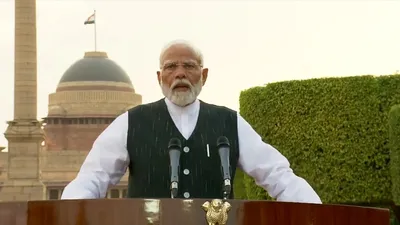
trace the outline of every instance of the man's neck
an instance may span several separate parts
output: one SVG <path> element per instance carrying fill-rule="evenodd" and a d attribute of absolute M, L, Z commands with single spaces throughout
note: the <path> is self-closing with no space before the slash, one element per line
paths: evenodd
<path fill-rule="evenodd" d="M 180 106 L 175 104 L 167 98 L 165 98 L 165 101 L 169 110 L 173 112 L 180 113 L 182 112 L 191 113 L 199 110 L 199 106 L 200 104 L 198 99 L 196 98 L 193 102 L 189 104 L 184 106 Z"/>

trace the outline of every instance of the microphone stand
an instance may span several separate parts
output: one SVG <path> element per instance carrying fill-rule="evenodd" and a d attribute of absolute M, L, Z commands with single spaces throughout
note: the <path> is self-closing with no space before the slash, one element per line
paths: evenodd
<path fill-rule="evenodd" d="M 169 143 L 168 146 L 169 155 L 170 161 L 170 174 L 171 178 L 170 183 L 171 198 L 176 198 L 178 195 L 179 169 L 180 165 L 179 161 L 180 161 L 181 148 L 181 144 L 180 140 L 176 138 L 172 138 Z"/>
<path fill-rule="evenodd" d="M 225 191 L 223 194 L 223 200 L 227 200 L 228 199 L 228 195 Z"/>
<path fill-rule="evenodd" d="M 223 179 L 223 183 L 224 183 L 222 188 L 223 198 L 224 200 L 228 199 L 231 193 L 231 183 L 230 164 L 229 160 L 230 150 L 230 144 L 228 138 L 224 136 L 220 136 L 217 140 L 217 143 L 218 153 L 220 157 L 221 165 L 221 171 Z"/>
<path fill-rule="evenodd" d="M 229 198 L 231 190 L 231 183 L 229 179 L 226 179 L 225 181 L 224 179 L 223 195 L 223 199 L 226 200 Z"/>
<path fill-rule="evenodd" d="M 172 199 L 176 197 L 178 194 L 178 186 L 177 182 L 172 182 L 171 185 L 171 197 Z"/>

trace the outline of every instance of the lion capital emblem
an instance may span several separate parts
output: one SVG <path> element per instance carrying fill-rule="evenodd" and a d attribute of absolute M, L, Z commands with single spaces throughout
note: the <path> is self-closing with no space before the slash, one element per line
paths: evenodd
<path fill-rule="evenodd" d="M 226 223 L 228 219 L 228 213 L 231 208 L 231 205 L 227 202 L 225 202 L 219 199 L 215 199 L 211 201 L 212 202 L 206 201 L 202 206 L 203 208 L 206 212 L 206 220 L 208 224 L 209 225 L 226 225 Z"/>

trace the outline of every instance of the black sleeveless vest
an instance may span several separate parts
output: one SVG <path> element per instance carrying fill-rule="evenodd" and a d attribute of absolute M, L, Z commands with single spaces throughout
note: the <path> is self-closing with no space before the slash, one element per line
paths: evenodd
<path fill-rule="evenodd" d="M 224 107 L 208 104 L 201 101 L 199 115 L 194 131 L 187 141 L 176 127 L 169 113 L 164 99 L 152 103 L 140 105 L 129 110 L 129 125 L 127 139 L 127 147 L 130 159 L 129 172 L 128 193 L 126 197 L 131 198 L 170 198 L 170 183 L 169 162 L 168 143 L 171 138 L 179 138 L 182 144 L 182 151 L 180 159 L 179 189 L 178 198 L 222 198 L 222 191 L 223 183 L 219 155 L 216 147 L 217 137 L 226 136 L 230 142 L 230 155 L 232 187 L 230 198 L 233 198 L 233 181 L 238 162 L 239 154 L 237 124 L 237 112 Z M 209 147 L 209 156 L 207 152 L 207 143 Z"/>

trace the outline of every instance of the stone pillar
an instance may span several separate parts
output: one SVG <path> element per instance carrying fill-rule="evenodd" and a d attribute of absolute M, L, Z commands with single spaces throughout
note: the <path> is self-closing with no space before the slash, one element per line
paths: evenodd
<path fill-rule="evenodd" d="M 29 123 L 10 121 L 7 129 L 5 135 L 8 141 L 8 179 L 10 180 L 14 179 L 18 180 L 23 179 L 36 180 L 40 180 L 39 165 L 41 143 L 43 142 L 43 131 L 41 127 L 39 122 L 34 123 L 34 122 Z"/>
<path fill-rule="evenodd" d="M 5 135 L 8 141 L 8 181 L 2 184 L 0 195 L 0 199 L 9 200 L 41 200 L 44 196 L 44 189 L 40 179 L 40 152 L 41 144 L 44 139 L 43 131 L 40 123 L 37 119 L 37 67 L 36 32 L 36 0 L 15 0 L 15 51 L 14 98 L 14 120 L 9 122 Z"/>
<path fill-rule="evenodd" d="M 14 89 L 14 120 L 37 120 L 37 57 L 36 22 L 36 0 L 15 0 L 15 66 Z"/>

